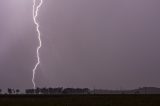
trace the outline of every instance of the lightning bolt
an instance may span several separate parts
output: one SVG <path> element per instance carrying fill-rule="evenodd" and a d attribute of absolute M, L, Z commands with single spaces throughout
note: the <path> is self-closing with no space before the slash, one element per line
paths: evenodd
<path fill-rule="evenodd" d="M 39 52 L 41 48 L 42 44 L 41 37 L 40 29 L 39 28 L 40 26 L 37 20 L 37 16 L 38 16 L 39 9 L 42 5 L 43 4 L 43 0 L 40 0 L 39 4 L 36 6 L 36 1 L 38 0 L 33 0 L 33 19 L 34 23 L 36 26 L 36 30 L 38 34 L 39 45 L 36 50 L 37 56 L 37 62 L 34 67 L 32 71 L 33 71 L 32 80 L 34 90 L 36 87 L 35 80 L 35 76 L 37 68 L 40 64 L 40 54 L 39 56 L 40 53 Z"/>

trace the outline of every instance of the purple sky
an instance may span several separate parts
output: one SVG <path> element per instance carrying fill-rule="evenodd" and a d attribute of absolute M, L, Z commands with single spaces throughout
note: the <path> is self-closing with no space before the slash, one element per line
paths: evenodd
<path fill-rule="evenodd" d="M 67 87 L 90 87 L 88 88 L 128 89 L 146 86 L 153 86 L 160 87 L 160 30 L 160 0 L 44 0 L 44 3 L 40 11 L 39 20 L 41 28 L 43 46 L 41 50 L 41 64 L 36 73 L 36 82 L 39 87 L 49 86 L 56 87 L 60 86 Z M 36 61 L 36 48 L 38 44 L 37 35 L 32 18 L 32 0 L 1 0 L 0 3 L 0 88 L 5 88 L 9 87 L 16 88 L 31 88 L 32 84 L 31 80 L 32 74 L 32 70 Z"/>

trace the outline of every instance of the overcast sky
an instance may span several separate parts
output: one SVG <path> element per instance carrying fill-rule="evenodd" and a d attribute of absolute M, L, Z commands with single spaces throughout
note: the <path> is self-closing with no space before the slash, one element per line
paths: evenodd
<path fill-rule="evenodd" d="M 94 88 L 123 89 L 128 89 L 146 86 L 151 86 L 160 87 L 160 18 L 160 0 L 44 0 L 44 4 L 40 10 L 39 16 L 40 28 L 42 35 L 42 40 L 43 46 L 40 52 L 41 62 L 40 66 L 36 72 L 36 84 L 40 87 L 57 87 L 61 86 L 66 87 L 85 87 Z M 36 48 L 38 45 L 37 35 L 32 18 L 32 0 L 1 0 L 0 3 L 0 88 L 5 88 L 9 87 L 16 88 L 29 88 L 33 87 L 31 80 L 32 76 L 32 70 L 36 62 Z"/>

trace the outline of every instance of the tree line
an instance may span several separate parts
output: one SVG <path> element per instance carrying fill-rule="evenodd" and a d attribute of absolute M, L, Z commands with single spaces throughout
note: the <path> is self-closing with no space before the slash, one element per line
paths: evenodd
<path fill-rule="evenodd" d="M 57 88 L 43 88 L 29 89 L 25 89 L 25 93 L 23 94 L 48 94 L 46 95 L 53 94 L 90 94 L 90 89 L 86 88 L 67 88 L 59 87 Z M 19 89 L 15 89 L 9 88 L 7 90 L 7 94 L 22 94 L 20 90 Z M 0 94 L 2 94 L 2 90 L 0 88 Z"/>

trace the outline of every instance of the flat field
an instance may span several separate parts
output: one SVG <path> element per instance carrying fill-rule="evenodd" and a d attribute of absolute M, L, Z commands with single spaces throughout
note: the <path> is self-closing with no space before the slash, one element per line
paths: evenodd
<path fill-rule="evenodd" d="M 0 106 L 160 106 L 160 95 L 0 95 Z"/>

